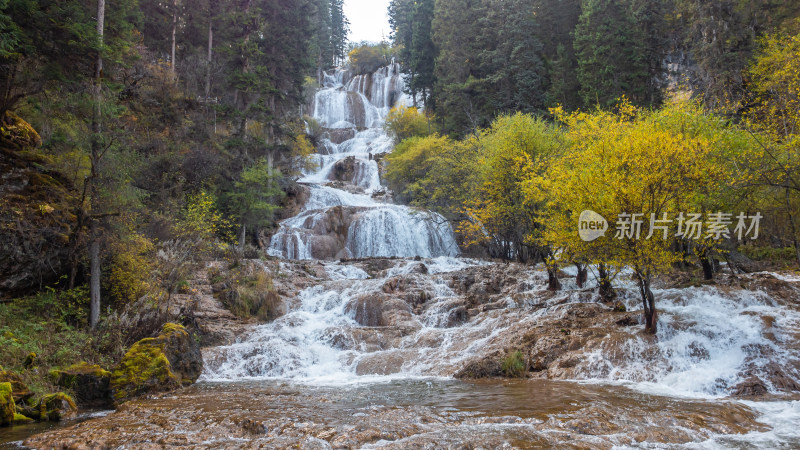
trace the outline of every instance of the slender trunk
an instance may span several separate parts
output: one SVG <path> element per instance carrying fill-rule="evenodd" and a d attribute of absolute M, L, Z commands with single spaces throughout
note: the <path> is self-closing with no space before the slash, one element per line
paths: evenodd
<path fill-rule="evenodd" d="M 587 281 L 588 277 L 588 269 L 586 265 L 579 263 L 575 263 L 577 270 L 576 282 L 578 287 L 582 289 Z"/>
<path fill-rule="evenodd" d="M 93 330 L 99 321 L 100 303 L 100 248 L 96 222 L 92 222 L 91 229 L 91 238 L 89 251 L 90 255 L 90 268 L 91 273 L 90 290 L 90 326 Z"/>
<path fill-rule="evenodd" d="M 90 185 L 90 206 L 92 213 L 96 212 L 98 197 L 97 183 L 99 162 L 101 155 L 101 143 L 100 139 L 101 127 L 101 108 L 102 94 L 101 87 L 103 72 L 103 66 L 102 51 L 97 54 L 95 77 L 92 89 L 93 97 L 93 103 L 91 151 L 91 175 L 87 181 Z M 99 318 L 100 304 L 100 280 L 99 239 L 96 221 L 92 219 L 89 246 L 91 274 L 90 285 L 90 325 L 93 330 Z M 105 5 L 105 0 L 97 0 L 97 33 L 100 45 L 103 45 Z"/>
<path fill-rule="evenodd" d="M 788 186 L 785 190 L 785 200 L 787 211 L 788 216 L 790 224 L 790 230 L 795 250 L 795 254 L 799 268 L 800 266 L 800 247 L 798 244 L 797 231 L 794 217 L 790 203 L 790 192 Z"/>
<path fill-rule="evenodd" d="M 600 297 L 603 302 L 611 302 L 616 298 L 616 294 L 611 284 L 610 275 L 606 266 L 602 263 L 598 265 L 598 278 L 599 276 L 598 284 Z"/>
<path fill-rule="evenodd" d="M 207 59 L 207 63 L 205 85 L 205 96 L 207 101 L 210 96 L 211 82 L 211 75 L 213 40 L 213 20 L 209 15 L 208 32 Z"/>
<path fill-rule="evenodd" d="M 245 247 L 246 241 L 246 226 L 243 222 L 242 224 L 239 237 L 239 247 L 240 251 L 243 251 Z"/>
<path fill-rule="evenodd" d="M 557 276 L 558 269 L 558 265 L 550 253 L 546 254 L 545 264 L 547 270 L 548 280 L 548 290 L 553 291 L 559 291 L 562 287 L 560 282 Z"/>
<path fill-rule="evenodd" d="M 177 24 L 178 10 L 177 12 L 178 4 L 178 0 L 173 0 L 172 5 L 172 20 L 171 43 L 171 48 L 170 71 L 171 75 L 174 80 L 175 76 L 176 70 L 175 68 L 176 48 L 176 40 Z"/>
<path fill-rule="evenodd" d="M 637 267 L 636 271 L 636 275 L 643 304 L 644 317 L 645 323 L 645 332 L 655 334 L 657 330 L 657 315 L 654 302 L 654 297 L 650 287 L 650 272 L 648 270 L 643 273 Z"/>

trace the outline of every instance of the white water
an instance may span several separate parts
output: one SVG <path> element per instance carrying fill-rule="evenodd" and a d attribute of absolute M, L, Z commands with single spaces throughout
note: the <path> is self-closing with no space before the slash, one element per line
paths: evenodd
<path fill-rule="evenodd" d="M 573 282 L 564 280 L 565 292 L 535 305 L 507 297 L 502 299 L 505 309 L 482 312 L 462 324 L 450 324 L 450 312 L 462 301 L 445 278 L 446 274 L 485 263 L 455 258 L 456 248 L 450 228 L 439 216 L 381 202 L 370 194 L 382 192 L 377 163 L 370 156 L 391 151 L 391 141 L 380 127 L 391 103 L 400 91 L 394 69 L 386 69 L 381 76 L 349 78 L 341 71 L 326 76 L 326 86 L 315 99 L 315 118 L 328 127 L 349 127 L 362 121 L 368 127 L 340 145 L 325 140 L 317 159 L 319 169 L 299 180 L 310 187 L 310 198 L 299 215 L 283 222 L 271 243 L 270 254 L 291 259 L 320 259 L 314 253 L 314 239 L 331 231 L 331 208 L 338 206 L 355 208 L 338 255 L 349 258 L 384 256 L 423 257 L 427 272 L 424 290 L 434 293 L 420 313 L 409 313 L 391 327 L 364 327 L 355 320 L 359 300 L 379 294 L 389 278 L 408 276 L 420 267 L 418 261 L 399 261 L 376 280 L 354 264 L 326 262 L 324 267 L 330 279 L 302 291 L 285 316 L 259 327 L 242 342 L 216 349 L 209 355 L 204 380 L 285 379 L 314 384 L 370 383 L 402 378 L 450 376 L 471 357 L 502 349 L 510 333 L 528 328 L 543 318 L 558 316 L 565 310 L 562 301 L 582 301 Z M 577 367 L 579 382 L 621 384 L 648 394 L 721 401 L 750 374 L 765 380 L 769 391 L 778 395 L 778 388 L 769 384 L 768 371 L 777 366 L 791 379 L 800 383 L 800 314 L 798 308 L 777 302 L 762 292 L 705 287 L 655 291 L 659 312 L 659 331 L 656 339 L 638 335 L 639 325 L 628 327 L 629 337 L 621 347 L 611 346 L 588 351 Z M 743 402 L 760 413 L 772 430 L 739 436 L 722 435 L 694 445 L 700 448 L 749 445 L 773 447 L 800 442 L 796 421 L 800 414 L 798 401 Z M 336 163 L 348 157 L 356 158 L 356 169 L 348 191 L 327 185 Z M 617 284 L 629 310 L 640 309 L 635 287 L 621 276 Z M 531 270 L 528 295 L 543 290 L 545 275 Z M 786 282 L 798 282 L 798 277 L 776 276 Z M 353 106 L 356 99 L 364 104 Z"/>
<path fill-rule="evenodd" d="M 421 257 L 454 256 L 459 252 L 449 224 L 440 215 L 403 206 L 388 204 L 377 200 L 372 196 L 383 199 L 386 189 L 381 185 L 379 165 L 373 157 L 392 151 L 393 141 L 383 130 L 384 119 L 393 105 L 410 103 L 403 91 L 403 81 L 397 64 L 392 64 L 369 75 L 360 75 L 350 79 L 346 71 L 341 70 L 325 75 L 324 87 L 314 96 L 314 118 L 324 127 L 331 129 L 351 129 L 355 136 L 339 145 L 324 137 L 314 158 L 318 168 L 298 181 L 310 187 L 310 198 L 298 216 L 282 221 L 279 231 L 271 239 L 269 254 L 288 259 L 327 259 L 377 257 Z M 329 185 L 334 179 L 337 166 L 341 168 L 343 163 L 349 164 L 353 176 L 334 187 Z M 344 211 L 330 209 L 338 206 L 349 208 Z"/>

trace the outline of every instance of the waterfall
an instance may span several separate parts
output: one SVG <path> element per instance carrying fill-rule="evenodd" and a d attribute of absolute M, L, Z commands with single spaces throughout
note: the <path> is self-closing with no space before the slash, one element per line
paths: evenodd
<path fill-rule="evenodd" d="M 381 182 L 379 165 L 375 157 L 392 151 L 393 141 L 383 129 L 384 119 L 394 105 L 411 103 L 404 91 L 403 78 L 398 64 L 395 62 L 372 73 L 354 76 L 342 68 L 324 75 L 323 86 L 314 97 L 314 118 L 328 133 L 351 138 L 342 140 L 322 137 L 314 158 L 318 169 L 306 173 L 299 181 L 310 188 L 310 198 L 298 216 L 283 221 L 270 243 L 268 254 L 289 259 L 330 259 L 346 257 L 374 257 L 378 256 L 421 257 L 454 256 L 459 253 L 450 225 L 438 214 L 377 201 L 373 197 L 386 198 L 386 191 Z"/>

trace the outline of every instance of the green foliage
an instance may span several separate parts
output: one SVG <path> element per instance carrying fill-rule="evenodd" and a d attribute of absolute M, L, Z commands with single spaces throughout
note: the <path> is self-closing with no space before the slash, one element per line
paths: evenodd
<path fill-rule="evenodd" d="M 59 292 L 49 290 L 31 298 L 22 298 L 0 304 L 0 353 L 4 368 L 18 372 L 33 393 L 40 395 L 54 391 L 55 387 L 48 374 L 53 369 L 70 366 L 79 361 L 85 361 L 107 367 L 112 365 L 123 355 L 117 344 L 117 334 L 110 333 L 104 324 L 94 333 L 89 333 L 84 329 L 88 310 L 87 287 L 80 287 L 66 297 L 62 297 Z M 36 353 L 35 369 L 26 365 L 26 361 L 30 353 Z M 82 326 L 77 328 L 66 321 L 76 317 L 82 317 Z M 80 314 L 76 312 L 70 304 L 76 298 L 80 299 Z"/>
<path fill-rule="evenodd" d="M 431 119 L 427 117 L 416 108 L 410 107 L 399 106 L 391 109 L 385 120 L 385 127 L 388 133 L 395 138 L 398 143 L 406 139 L 413 137 L 423 137 L 433 134 Z"/>
<path fill-rule="evenodd" d="M 504 358 L 501 364 L 501 370 L 506 377 L 515 378 L 521 378 L 525 376 L 526 370 L 525 360 L 523 355 L 518 349 Z"/>
<path fill-rule="evenodd" d="M 354 75 L 366 74 L 375 72 L 379 68 L 385 66 L 391 62 L 394 52 L 394 50 L 385 42 L 377 44 L 372 44 L 366 43 L 351 49 L 348 54 L 348 67 L 352 70 Z"/>
<path fill-rule="evenodd" d="M 260 159 L 254 164 L 242 170 L 239 180 L 234 183 L 234 190 L 226 194 L 226 205 L 231 212 L 231 216 L 243 227 L 262 227 L 272 225 L 275 213 L 279 207 L 279 200 L 285 195 L 278 182 L 280 178 L 280 172 L 270 166 L 266 159 Z M 301 141 L 301 145 L 306 146 L 305 141 Z"/>

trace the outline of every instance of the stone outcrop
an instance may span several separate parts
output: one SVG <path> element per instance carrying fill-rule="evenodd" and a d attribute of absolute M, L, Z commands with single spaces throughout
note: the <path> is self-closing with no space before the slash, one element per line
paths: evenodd
<path fill-rule="evenodd" d="M 83 407 L 110 407 L 113 403 L 111 397 L 110 383 L 111 373 L 97 365 L 92 365 L 82 362 L 61 370 L 54 370 L 50 372 L 51 378 L 57 386 L 72 390 L 75 394 L 75 399 L 78 404 Z"/>
<path fill-rule="evenodd" d="M 55 282 L 63 274 L 67 272 L 69 238 L 76 219 L 73 213 L 75 193 L 69 180 L 58 173 L 48 170 L 48 161 L 34 151 L 42 142 L 36 132 L 27 122 L 9 112 L 6 117 L 1 119 L 0 136 L 0 223 L 5 224 L 0 231 L 0 298 L 24 295 L 32 289 Z"/>
<path fill-rule="evenodd" d="M 26 400 L 33 396 L 33 394 L 28 388 L 19 375 L 10 371 L 0 371 L 0 383 L 10 383 L 13 397 L 15 402 L 21 402 Z"/>
<path fill-rule="evenodd" d="M 112 372 L 110 385 L 114 401 L 119 404 L 137 396 L 149 393 L 171 390 L 194 383 L 202 371 L 203 363 L 198 342 L 180 325 L 169 323 L 164 325 L 162 332 L 158 337 L 144 339 L 134 344 L 125 355 L 119 365 Z"/>

